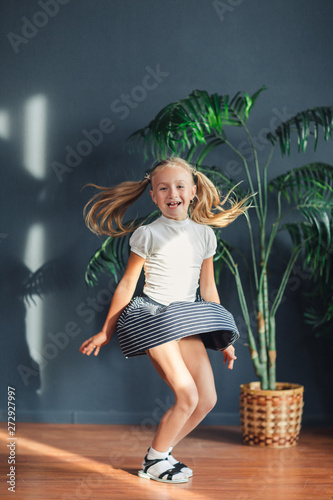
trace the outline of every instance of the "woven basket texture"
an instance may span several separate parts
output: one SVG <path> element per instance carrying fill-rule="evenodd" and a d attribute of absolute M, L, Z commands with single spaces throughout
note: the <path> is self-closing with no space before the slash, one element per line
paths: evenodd
<path fill-rule="evenodd" d="M 240 396 L 240 406 L 241 426 L 243 439 L 243 443 L 248 445 L 278 448 L 295 446 L 298 442 L 301 426 L 303 407 L 304 403 L 303 398 L 304 387 L 297 384 L 285 383 L 276 383 L 276 391 L 268 390 L 261 391 L 259 382 L 254 382 L 241 385 Z"/>

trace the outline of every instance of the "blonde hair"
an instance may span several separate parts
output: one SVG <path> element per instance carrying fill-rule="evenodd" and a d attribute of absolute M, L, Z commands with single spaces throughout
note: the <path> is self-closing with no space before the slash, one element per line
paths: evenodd
<path fill-rule="evenodd" d="M 197 189 L 193 202 L 189 209 L 191 219 L 197 223 L 219 228 L 227 226 L 248 209 L 250 205 L 249 201 L 251 195 L 239 201 L 230 195 L 234 194 L 232 188 L 222 200 L 216 187 L 208 177 L 180 157 L 171 157 L 160 161 L 142 181 L 132 182 L 126 181 L 114 187 L 107 188 L 89 184 L 100 191 L 87 204 L 84 209 L 85 219 L 86 224 L 90 230 L 99 235 L 104 234 L 116 237 L 120 237 L 134 231 L 140 224 L 135 226 L 135 220 L 128 224 L 123 224 L 123 218 L 126 211 L 145 191 L 155 175 L 164 168 L 171 167 L 182 167 L 190 174 Z M 229 201 L 230 208 L 226 209 L 222 207 Z M 88 211 L 89 204 L 93 204 Z"/>

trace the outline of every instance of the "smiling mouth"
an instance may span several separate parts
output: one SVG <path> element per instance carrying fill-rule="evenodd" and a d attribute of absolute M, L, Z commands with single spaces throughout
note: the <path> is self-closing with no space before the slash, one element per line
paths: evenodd
<path fill-rule="evenodd" d="M 172 207 L 176 207 L 180 205 L 182 203 L 180 202 L 171 202 L 166 204 L 168 205 L 166 206 Z"/>

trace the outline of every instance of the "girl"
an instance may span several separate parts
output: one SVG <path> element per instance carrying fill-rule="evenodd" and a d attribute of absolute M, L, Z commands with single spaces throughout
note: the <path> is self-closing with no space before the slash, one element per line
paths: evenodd
<path fill-rule="evenodd" d="M 134 231 L 130 239 L 131 250 L 126 270 L 115 291 L 105 323 L 101 332 L 85 341 L 80 348 L 81 353 L 98 355 L 101 347 L 109 342 L 116 330 L 122 351 L 127 358 L 147 354 L 158 373 L 173 391 L 176 403 L 163 415 L 138 475 L 144 478 L 165 482 L 178 483 L 186 482 L 193 472 L 171 455 L 172 448 L 199 424 L 216 404 L 216 394 L 212 370 L 206 349 L 222 350 L 230 370 L 236 359 L 233 343 L 239 336 L 232 315 L 221 306 L 214 278 L 213 257 L 216 247 L 216 237 L 210 226 L 225 227 L 246 210 L 247 199 L 231 202 L 231 208 L 226 210 L 221 207 L 229 198 L 230 192 L 221 203 L 217 190 L 211 181 L 182 159 L 175 157 L 160 161 L 141 182 L 125 182 L 113 188 L 97 188 L 101 191 L 87 204 L 93 203 L 86 217 L 86 224 L 94 233 L 121 236 Z M 161 212 L 161 216 L 151 224 L 137 227 L 123 225 L 122 221 L 125 211 L 145 190 L 149 184 L 152 199 Z M 142 296 L 132 299 L 143 266 L 145 273 L 145 284 Z M 200 296 L 196 296 L 199 285 Z"/>

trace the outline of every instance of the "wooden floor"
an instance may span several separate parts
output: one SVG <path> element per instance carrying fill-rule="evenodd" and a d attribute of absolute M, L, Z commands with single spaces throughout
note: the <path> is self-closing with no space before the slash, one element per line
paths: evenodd
<path fill-rule="evenodd" d="M 0 499 L 11 498 L 18 500 L 80 499 L 151 500 L 203 500 L 218 499 L 237 500 L 274 499 L 325 500 L 333 498 L 333 431 L 328 429 L 303 429 L 300 441 L 296 447 L 287 449 L 267 449 L 250 447 L 241 444 L 240 430 L 235 427 L 199 427 L 177 447 L 174 454 L 194 470 L 194 476 L 187 484 L 175 485 L 165 484 L 139 478 L 136 473 L 152 437 L 152 430 L 136 426 L 17 424 L 15 451 L 15 493 L 8 491 L 4 478 L 9 472 L 8 458 L 10 450 L 6 424 L 1 424 L 1 468 Z"/>

